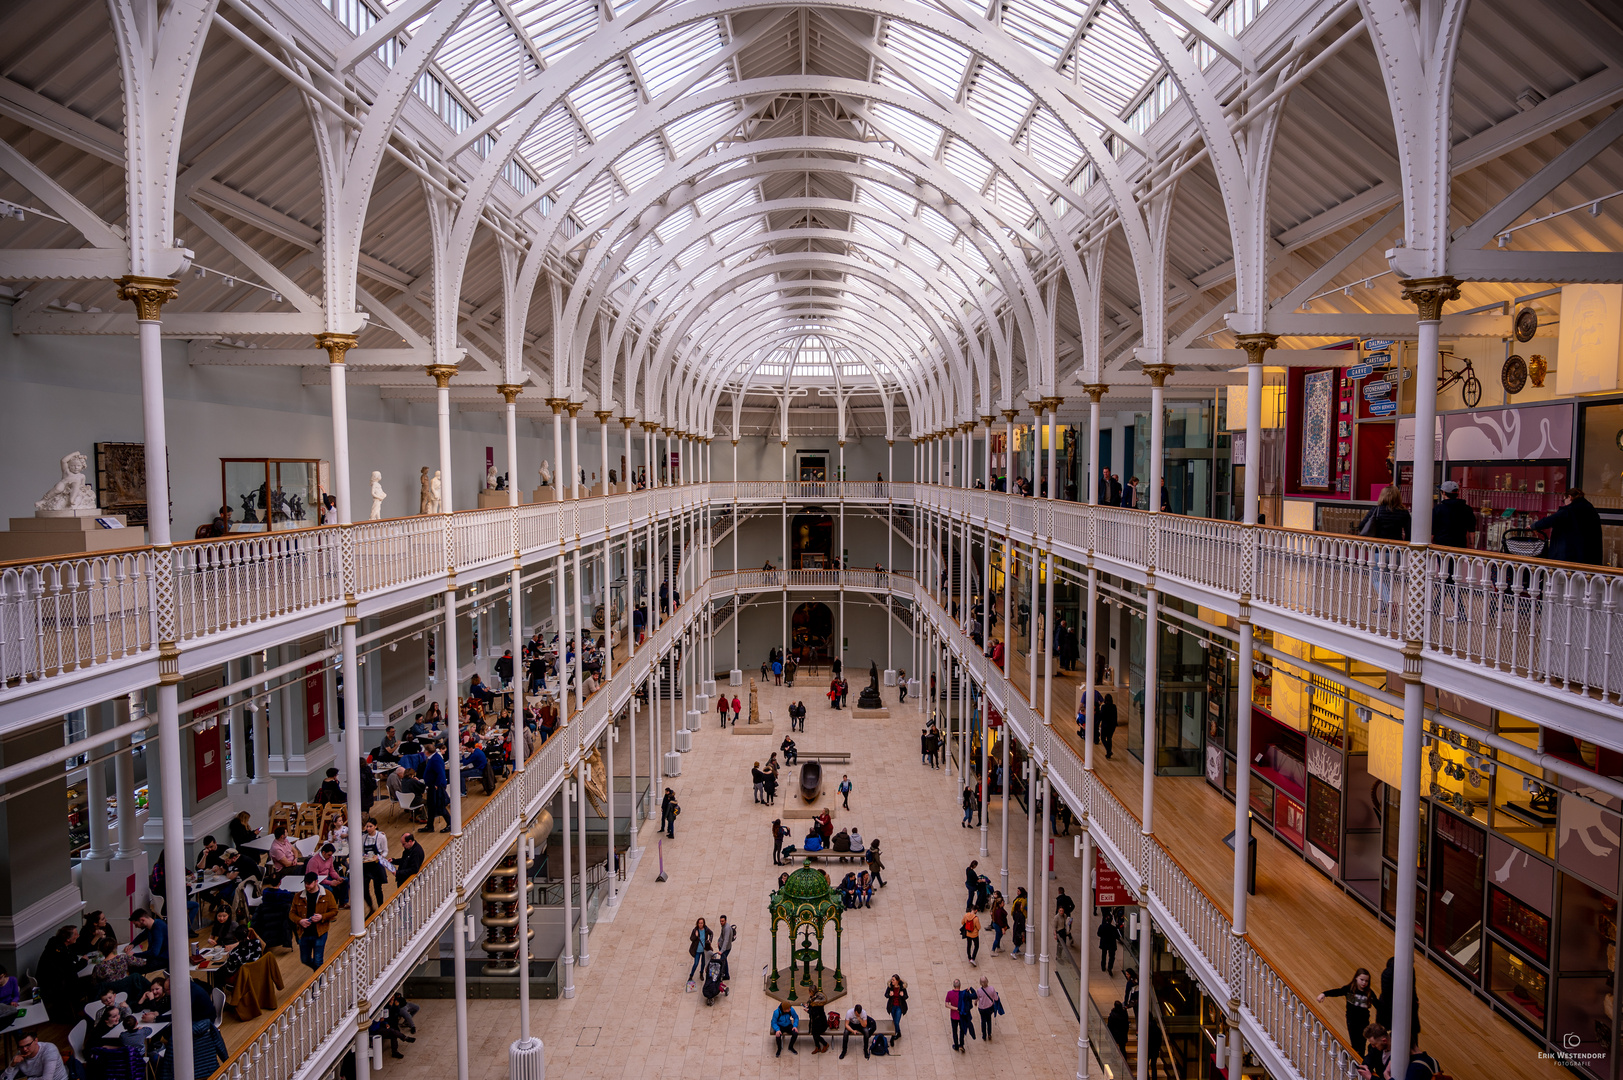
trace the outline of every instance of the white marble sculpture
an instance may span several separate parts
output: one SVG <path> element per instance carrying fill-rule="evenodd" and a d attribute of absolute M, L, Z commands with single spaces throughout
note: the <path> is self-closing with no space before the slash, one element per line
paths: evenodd
<path fill-rule="evenodd" d="M 431 512 L 430 505 L 432 497 L 431 488 L 431 481 L 429 475 L 429 468 L 425 466 L 420 468 L 420 495 L 419 514 L 427 514 Z"/>
<path fill-rule="evenodd" d="M 372 501 L 369 520 L 380 520 L 382 505 L 387 496 L 381 485 L 381 471 L 372 471 L 370 478 L 370 490 Z"/>
<path fill-rule="evenodd" d="M 60 463 L 62 478 L 35 504 L 36 512 L 51 516 L 71 516 L 98 509 L 95 489 L 87 483 L 85 474 L 88 466 L 86 457 L 82 452 L 73 451 L 62 458 Z"/>
<path fill-rule="evenodd" d="M 498 481 L 496 467 L 492 464 L 487 466 L 487 470 L 485 476 L 485 490 L 490 491 L 496 490 Z"/>
<path fill-rule="evenodd" d="M 442 487 L 440 470 L 436 470 L 429 482 L 429 495 L 428 504 L 424 512 L 431 514 L 441 513 L 441 501 Z"/>
<path fill-rule="evenodd" d="M 550 463 L 547 459 L 543 459 L 539 469 L 540 482 L 543 487 L 551 485 L 553 478 L 553 472 Z"/>

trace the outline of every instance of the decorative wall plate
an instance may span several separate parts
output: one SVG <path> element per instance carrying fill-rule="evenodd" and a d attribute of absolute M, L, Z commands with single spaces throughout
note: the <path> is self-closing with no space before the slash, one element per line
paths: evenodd
<path fill-rule="evenodd" d="M 1528 368 L 1525 360 L 1519 354 L 1513 354 L 1504 361 L 1501 373 L 1501 379 L 1503 387 L 1508 394 L 1513 395 L 1520 393 L 1525 387 L 1528 379 Z"/>
<path fill-rule="evenodd" d="M 1516 341 L 1524 343 L 1530 341 L 1536 334 L 1539 324 L 1537 312 L 1531 306 L 1524 306 L 1516 314 L 1514 326 Z"/>

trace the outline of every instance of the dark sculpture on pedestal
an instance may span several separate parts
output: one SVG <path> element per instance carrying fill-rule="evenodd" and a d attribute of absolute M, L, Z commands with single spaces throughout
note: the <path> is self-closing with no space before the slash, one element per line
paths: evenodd
<path fill-rule="evenodd" d="M 877 666 L 871 659 L 870 664 L 870 684 L 860 692 L 857 705 L 857 709 L 880 709 L 884 707 L 882 698 L 879 688 L 879 676 Z"/>

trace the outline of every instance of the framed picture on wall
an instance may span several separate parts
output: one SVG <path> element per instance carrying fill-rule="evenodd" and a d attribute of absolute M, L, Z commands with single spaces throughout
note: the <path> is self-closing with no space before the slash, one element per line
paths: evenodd
<path fill-rule="evenodd" d="M 110 515 L 124 515 L 129 526 L 143 526 L 149 524 L 149 510 L 147 502 L 144 443 L 99 442 L 94 444 L 98 504 L 103 513 Z"/>
<path fill-rule="evenodd" d="M 1332 444 L 1336 436 L 1333 424 L 1336 406 L 1337 373 L 1335 369 L 1307 372 L 1303 379 L 1301 487 L 1305 489 L 1328 490 L 1332 479 Z"/>

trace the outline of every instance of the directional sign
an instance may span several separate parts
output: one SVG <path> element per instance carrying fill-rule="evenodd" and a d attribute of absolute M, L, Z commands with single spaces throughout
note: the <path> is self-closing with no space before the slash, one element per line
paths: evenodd
<path fill-rule="evenodd" d="M 1368 364 L 1360 364 L 1347 369 L 1346 377 L 1354 380 L 1366 378 L 1373 372 L 1373 367 Z"/>
<path fill-rule="evenodd" d="M 1363 388 L 1363 395 L 1366 401 L 1373 403 L 1388 399 L 1392 390 L 1391 384 L 1382 379 L 1367 382 Z"/>
<path fill-rule="evenodd" d="M 1381 340 L 1371 339 L 1363 342 L 1363 348 L 1367 351 L 1381 351 L 1390 349 L 1394 340 Z"/>
<path fill-rule="evenodd" d="M 1388 352 L 1379 352 L 1373 353 L 1365 357 L 1365 363 L 1373 367 L 1378 368 L 1383 367 L 1391 362 L 1391 354 Z"/>
<path fill-rule="evenodd" d="M 1380 416 L 1389 415 L 1396 412 L 1397 408 L 1397 403 L 1390 400 L 1383 400 L 1385 401 L 1369 402 L 1369 412 L 1373 415 Z"/>

